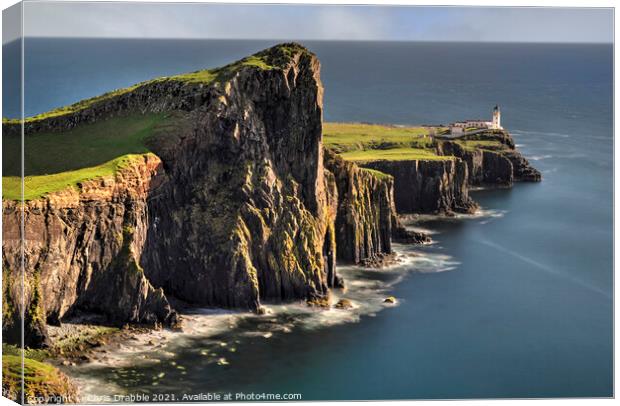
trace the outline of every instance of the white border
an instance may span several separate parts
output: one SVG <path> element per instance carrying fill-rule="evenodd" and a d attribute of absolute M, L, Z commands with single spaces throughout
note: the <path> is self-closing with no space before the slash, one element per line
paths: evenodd
<path fill-rule="evenodd" d="M 607 0 L 574 1 L 548 0 L 527 1 L 507 0 L 500 1 L 484 0 L 467 1 L 463 0 L 429 0 L 421 1 L 403 0 L 377 1 L 367 0 L 340 0 L 336 1 L 326 0 L 303 1 L 299 0 L 271 0 L 267 1 L 253 0 L 213 0 L 209 1 L 149 0 L 132 0 L 136 2 L 197 3 L 278 4 L 358 5 L 397 5 L 456 6 L 547 7 L 597 7 L 614 8 L 614 18 L 616 2 Z M 618 55 L 615 51 L 614 45 L 614 293 L 618 287 L 618 281 L 615 277 L 616 261 L 617 255 L 620 251 L 620 244 L 615 237 L 615 231 L 620 224 L 620 220 L 615 216 L 618 206 L 615 192 L 619 190 L 620 176 L 620 170 L 616 164 L 616 159 L 620 154 L 620 145 L 615 142 L 615 136 L 618 132 L 617 107 L 615 101 L 618 95 L 618 91 L 615 81 L 618 71 Z M 542 402 L 546 405 L 580 405 L 592 402 L 599 404 L 615 402 L 614 399 L 548 399 L 528 400 L 514 399 L 512 400 L 464 400 L 459 402 L 464 405 L 477 405 L 482 404 L 491 406 L 508 404 L 519 405 L 528 402 Z M 615 350 L 618 343 L 618 336 L 614 323 L 614 389 L 618 388 L 619 380 L 615 367 L 618 363 L 618 354 Z M 400 404 L 407 404 L 415 402 L 415 405 L 434 405 L 449 401 L 399 401 Z M 4 9 L 18 2 L 10 0 L 0 0 L 0 5 Z M 384 401 L 378 402 L 372 401 L 364 403 L 386 406 L 395 403 Z M 13 405 L 16 404 L 4 398 L 0 398 L 0 405 Z M 614 320 L 618 310 L 618 304 L 614 296 Z M 333 402 L 303 402 L 319 405 L 327 405 Z M 360 402 L 337 402 L 341 405 L 356 405 Z M 614 44 L 618 43 L 618 33 L 614 29 Z M 226 402 L 224 404 L 239 405 L 244 403 Z M 262 405 L 277 405 L 278 403 L 266 402 Z M 69 2 L 81 2 L 78 0 L 63 0 Z M 106 0 L 110 2 L 120 2 L 123 0 Z M 180 405 L 176 403 L 167 403 L 171 405 Z M 0 73 L 1 71 L 1 55 L 0 57 Z M 2 107 L 0 99 L 0 112 Z"/>

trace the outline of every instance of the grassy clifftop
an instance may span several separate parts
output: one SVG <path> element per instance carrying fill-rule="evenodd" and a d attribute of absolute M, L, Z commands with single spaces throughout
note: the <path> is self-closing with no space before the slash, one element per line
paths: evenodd
<path fill-rule="evenodd" d="M 91 124 L 81 124 L 71 130 L 63 131 L 27 133 L 25 139 L 24 198 L 31 201 L 48 193 L 75 186 L 86 180 L 112 175 L 138 157 L 150 152 L 147 140 L 154 136 L 158 129 L 174 122 L 165 114 L 143 114 L 136 112 L 128 112 L 123 116 L 117 116 L 101 120 Z M 199 84 L 206 85 L 228 80 L 242 68 L 268 70 L 285 68 L 296 55 L 313 55 L 307 49 L 295 42 L 275 46 L 222 67 L 154 79 L 65 106 L 25 119 L 29 123 L 69 115 L 132 92 L 141 87 L 163 82 L 175 82 L 191 85 Z M 4 133 L 3 140 L 3 177 L 2 181 L 3 199 L 16 200 L 21 199 L 21 152 L 20 137 Z M 3 118 L 3 124 L 11 125 L 18 124 L 19 120 Z"/>
<path fill-rule="evenodd" d="M 112 175 L 142 155 L 149 152 L 147 142 L 161 125 L 167 122 L 168 117 L 164 113 L 141 115 L 137 114 L 112 118 L 92 124 L 83 125 L 69 131 L 58 133 L 37 133 L 25 137 L 24 196 L 25 200 L 32 200 L 51 192 L 74 186 L 83 181 L 99 177 Z M 3 136 L 3 177 L 2 181 L 3 199 L 16 200 L 21 199 L 20 156 L 20 137 Z"/>
<path fill-rule="evenodd" d="M 455 157 L 448 155 L 439 155 L 436 146 L 438 142 L 449 141 L 457 144 L 469 151 L 483 150 L 494 151 L 503 151 L 510 147 L 505 130 L 491 130 L 459 137 L 445 137 L 446 127 L 417 126 L 413 127 L 359 123 L 324 123 L 323 128 L 325 146 L 350 161 L 365 162 L 382 160 L 393 161 L 422 160 L 449 160 Z"/>
<path fill-rule="evenodd" d="M 441 156 L 436 154 L 435 151 L 428 149 L 404 148 L 391 148 L 389 149 L 376 149 L 353 151 L 340 154 L 344 159 L 351 161 L 360 162 L 376 161 L 380 160 L 395 161 L 426 160 L 448 160 L 453 158 L 449 156 Z"/>
<path fill-rule="evenodd" d="M 451 159 L 451 157 L 437 155 L 431 135 L 437 129 L 429 127 L 410 127 L 356 123 L 324 123 L 323 129 L 324 135 L 324 143 L 326 147 L 341 155 L 344 159 L 357 162 L 381 160 L 442 160 Z"/>
<path fill-rule="evenodd" d="M 25 122 L 27 123 L 70 114 L 86 109 L 97 104 L 134 91 L 141 87 L 161 82 L 176 82 L 190 84 L 209 84 L 227 80 L 239 70 L 245 67 L 252 67 L 264 70 L 279 69 L 287 65 L 296 53 L 312 54 L 305 47 L 296 43 L 287 43 L 278 45 L 224 66 L 171 76 L 161 77 L 146 81 L 124 88 L 114 90 L 98 96 L 87 99 L 40 114 L 25 118 Z M 3 118 L 3 124 L 19 124 L 20 120 Z"/>
<path fill-rule="evenodd" d="M 497 139 L 493 140 L 485 139 L 478 139 L 463 138 L 452 141 L 460 145 L 467 150 L 471 151 L 476 150 L 490 150 L 494 151 L 506 149 L 506 145 Z"/>

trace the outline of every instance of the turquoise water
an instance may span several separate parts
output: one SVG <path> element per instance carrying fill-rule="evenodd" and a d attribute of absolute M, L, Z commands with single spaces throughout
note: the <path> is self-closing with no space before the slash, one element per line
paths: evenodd
<path fill-rule="evenodd" d="M 451 219 L 422 218 L 411 226 L 431 230 L 435 244 L 424 247 L 398 247 L 407 265 L 383 273 L 346 269 L 351 295 L 360 305 L 355 311 L 318 315 L 293 306 L 272 308 L 273 314 L 262 319 L 238 314 L 197 315 L 195 321 L 206 325 L 184 335 L 163 337 L 152 364 L 131 356 L 121 375 L 113 362 L 68 370 L 91 394 L 111 391 L 183 394 L 220 391 L 299 393 L 306 399 L 371 399 L 598 396 L 612 396 L 612 280 L 612 179 L 613 159 L 612 106 L 612 45 L 445 44 L 308 42 L 322 61 L 326 120 L 409 124 L 444 123 L 460 119 L 490 117 L 490 108 L 497 103 L 502 107 L 502 123 L 545 178 L 541 184 L 518 184 L 512 189 L 478 191 L 472 195 L 484 208 L 480 216 Z M 89 40 L 28 40 L 26 111 L 32 114 L 156 76 L 219 65 L 265 47 L 269 42 Z M 398 306 L 382 306 L 381 299 L 390 293 L 398 298 Z M 166 375 L 155 379 L 163 365 Z"/>

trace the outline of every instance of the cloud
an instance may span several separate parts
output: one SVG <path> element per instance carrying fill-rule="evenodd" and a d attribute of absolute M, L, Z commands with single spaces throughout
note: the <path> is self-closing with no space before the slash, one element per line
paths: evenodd
<path fill-rule="evenodd" d="M 440 7 L 348 6 L 208 4 L 191 3 L 93 3 L 27 2 L 25 6 L 25 32 L 27 36 L 37 36 L 125 38 L 230 38 L 234 39 L 363 40 L 478 41 L 566 42 L 613 42 L 613 13 L 611 9 Z"/>
<path fill-rule="evenodd" d="M 503 8 L 466 8 L 445 19 L 437 28 L 437 38 L 448 40 L 455 37 L 465 38 L 470 40 L 521 42 L 613 42 L 613 14 L 611 9 L 575 8 L 541 8 L 525 7 Z"/>
<path fill-rule="evenodd" d="M 314 32 L 308 32 L 307 35 L 315 37 L 305 39 L 356 39 L 360 40 L 385 39 L 389 37 L 389 26 L 390 16 L 383 12 L 378 7 L 372 15 L 368 15 L 370 10 L 367 7 L 360 9 L 337 7 L 324 7 L 316 11 L 319 29 Z"/>
<path fill-rule="evenodd" d="M 60 3 L 25 3 L 25 31 L 27 36 L 90 37 L 189 38 L 284 39 L 288 38 L 303 39 L 368 39 L 385 38 L 386 34 L 379 30 L 387 24 L 383 17 L 374 17 L 368 8 L 328 6 L 290 6 L 191 4 L 170 4 Z"/>

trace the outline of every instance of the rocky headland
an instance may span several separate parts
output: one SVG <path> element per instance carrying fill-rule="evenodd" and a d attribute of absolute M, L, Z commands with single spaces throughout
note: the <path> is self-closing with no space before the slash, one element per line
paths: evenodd
<path fill-rule="evenodd" d="M 442 135 L 430 135 L 429 127 L 407 127 L 388 125 L 349 123 L 328 123 L 326 133 L 327 147 L 361 168 L 370 169 L 377 173 L 390 175 L 396 212 L 402 214 L 425 213 L 451 215 L 455 213 L 474 213 L 479 206 L 469 195 L 469 190 L 475 186 L 510 187 L 515 181 L 536 182 L 541 181 L 541 175 L 518 151 L 510 134 L 505 130 L 490 129 L 456 137 L 447 134 L 447 128 L 439 126 L 432 130 Z"/>
<path fill-rule="evenodd" d="M 44 133 L 60 135 L 97 123 L 115 122 L 118 118 L 161 114 L 166 118 L 144 142 L 149 152 L 127 155 L 111 174 L 76 180 L 74 184 L 37 195 L 23 202 L 3 197 L 3 305 L 3 334 L 7 343 L 21 342 L 21 317 L 23 313 L 25 346 L 36 348 L 54 346 L 47 329 L 81 314 L 96 314 L 102 325 L 119 326 L 128 323 L 157 327 L 179 327 L 180 320 L 174 304 L 242 309 L 261 312 L 261 304 L 303 300 L 309 303 L 325 303 L 331 289 L 344 287 L 345 281 L 338 275 L 337 262 L 381 266 L 392 261 L 392 242 L 428 243 L 428 236 L 407 230 L 400 222 L 398 213 L 433 213 L 472 212 L 478 207 L 468 194 L 469 186 L 487 184 L 509 186 L 514 181 L 540 181 L 540 174 L 518 153 L 508 132 L 490 133 L 483 139 L 451 139 L 435 137 L 425 149 L 433 151 L 433 159 L 372 159 L 356 162 L 323 143 L 323 90 L 318 57 L 298 44 L 282 44 L 222 68 L 149 81 L 25 120 L 26 137 Z M 7 137 L 18 137 L 20 124 L 6 119 L 2 126 Z M 25 282 L 22 299 L 21 272 L 23 260 Z"/>
<path fill-rule="evenodd" d="M 147 82 L 127 92 L 120 92 L 77 105 L 64 115 L 53 114 L 25 122 L 27 137 L 42 132 L 62 133 L 77 127 L 123 115 L 169 112 L 173 118 L 148 141 L 150 153 L 133 156 L 112 175 L 81 181 L 75 186 L 53 191 L 23 203 L 25 231 L 22 245 L 20 201 L 4 199 L 4 237 L 5 310 L 3 328 L 7 342 L 20 342 L 20 264 L 23 248 L 26 284 L 24 289 L 26 345 L 34 347 L 47 345 L 46 324 L 56 324 L 76 313 L 91 312 L 105 315 L 110 324 L 134 323 L 174 326 L 179 320 L 168 300 L 169 295 L 189 305 L 259 310 L 261 301 L 315 300 L 327 297 L 330 288 L 344 285 L 336 270 L 336 258 L 357 263 L 391 253 L 392 224 L 398 226 L 394 210 L 392 183 L 347 163 L 337 165 L 333 156 L 325 166 L 322 140 L 322 89 L 319 60 L 306 49 L 293 43 L 272 48 L 219 70 L 207 82 L 185 77 Z M 19 124 L 4 122 L 8 135 Z"/>
<path fill-rule="evenodd" d="M 393 176 L 394 182 L 394 200 L 399 213 L 428 213 L 449 214 L 453 212 L 464 213 L 473 213 L 479 206 L 472 200 L 468 193 L 470 186 L 493 186 L 510 187 L 515 181 L 540 182 L 543 176 L 518 151 L 510 134 L 504 130 L 489 130 L 472 136 L 448 137 L 437 136 L 432 140 L 437 155 L 448 159 L 369 160 L 358 164 L 363 167 L 374 169 Z"/>
<path fill-rule="evenodd" d="M 468 168 L 468 184 L 473 186 L 490 185 L 498 185 L 511 186 L 515 181 L 538 182 L 542 180 L 542 174 L 527 161 L 516 148 L 514 141 L 508 132 L 504 130 L 490 130 L 470 135 L 465 135 L 457 137 L 437 137 L 437 154 L 458 157 L 466 163 Z"/>

